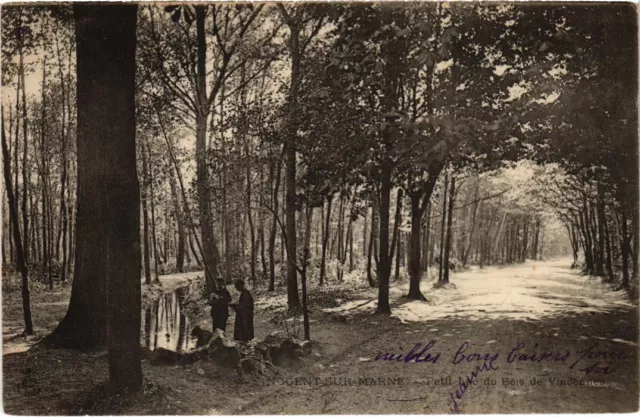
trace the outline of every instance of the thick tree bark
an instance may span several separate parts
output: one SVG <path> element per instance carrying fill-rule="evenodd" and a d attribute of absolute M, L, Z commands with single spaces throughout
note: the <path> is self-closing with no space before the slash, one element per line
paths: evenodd
<path fill-rule="evenodd" d="M 139 187 L 136 170 L 135 135 L 135 31 L 137 6 L 104 6 L 76 4 L 74 8 L 76 25 L 77 69 L 78 146 L 77 237 L 75 272 L 70 303 L 66 316 L 46 340 L 57 345 L 76 348 L 88 348 L 108 344 L 108 360 L 111 387 L 118 390 L 139 390 L 142 382 L 140 358 L 140 315 L 141 299 L 140 282 Z"/>
<path fill-rule="evenodd" d="M 409 240 L 409 260 L 408 264 L 410 283 L 408 298 L 419 300 L 426 300 L 420 291 L 420 283 L 422 276 L 423 269 L 426 273 L 426 267 L 422 268 L 421 255 L 422 255 L 421 242 L 421 237 L 422 219 L 427 208 L 430 204 L 430 200 L 434 190 L 438 178 L 445 164 L 438 163 L 428 169 L 429 177 L 423 188 L 419 191 L 410 194 L 411 200 L 411 234 Z M 427 228 L 429 228 L 429 219 L 427 222 Z"/>
<path fill-rule="evenodd" d="M 289 136 L 284 144 L 286 191 L 285 207 L 286 211 L 286 238 L 287 252 L 294 257 L 297 252 L 296 211 L 296 149 L 295 145 L 296 133 L 293 123 L 297 106 L 298 92 L 301 80 L 301 57 L 299 41 L 300 31 L 299 22 L 291 22 L 289 26 L 290 32 L 289 44 L 291 56 L 291 76 L 289 98 Z M 297 269 L 293 262 L 287 261 L 287 301 L 289 310 L 294 310 L 300 306 L 298 291 Z"/>
<path fill-rule="evenodd" d="M 211 208 L 209 182 L 209 173 L 206 156 L 207 150 L 206 136 L 207 132 L 207 122 L 209 111 L 208 99 L 206 89 L 206 38 L 205 31 L 206 5 L 195 6 L 196 14 L 197 49 L 196 88 L 198 95 L 196 114 L 196 166 L 197 188 L 201 233 L 203 244 L 203 262 L 205 266 L 206 288 L 208 295 L 216 289 L 215 279 L 219 277 L 218 265 L 219 261 L 219 255 L 216 245 L 213 229 L 213 222 Z"/>
<path fill-rule="evenodd" d="M 135 62 L 137 5 L 106 6 L 86 5 L 74 5 L 77 38 L 78 80 L 78 140 L 89 133 L 87 141 L 103 151 L 97 164 L 93 161 L 93 171 L 98 171 L 97 192 L 103 193 L 102 221 L 104 245 L 98 264 L 106 282 L 107 336 L 110 387 L 118 391 L 138 391 L 142 385 L 140 338 L 141 318 L 140 257 L 140 191 L 136 169 L 135 122 Z"/>
<path fill-rule="evenodd" d="M 106 152 L 102 156 L 105 170 L 102 174 L 103 188 L 106 198 L 105 222 L 107 227 L 106 242 L 107 318 L 108 357 L 110 385 L 115 391 L 138 390 L 142 387 L 142 377 L 140 343 L 141 311 L 140 266 L 140 191 L 136 169 L 135 122 L 135 62 L 137 5 L 110 6 L 76 6 L 78 42 L 78 97 L 87 93 L 85 107 L 78 105 L 78 112 L 87 111 L 85 115 L 94 119 L 94 138 L 104 142 Z M 106 62 L 95 57 L 96 45 L 102 45 L 97 49 Z"/>
<path fill-rule="evenodd" d="M 420 205 L 422 200 L 420 193 L 410 193 L 411 205 L 411 228 L 409 254 L 409 263 L 408 267 L 409 271 L 410 282 L 408 298 L 418 300 L 426 300 L 420 289 L 420 284 L 422 273 L 421 263 L 420 230 L 415 230 L 421 228 L 421 221 L 422 213 Z"/>
<path fill-rule="evenodd" d="M 23 309 L 23 314 L 25 325 L 25 334 L 29 335 L 33 334 L 33 327 L 31 314 L 28 269 L 24 256 L 18 221 L 18 208 L 11 179 L 11 159 L 6 140 L 4 126 L 4 120 L 2 125 L 2 151 L 4 163 L 4 177 L 9 207 L 10 217 L 12 224 L 13 239 L 15 244 L 17 266 L 21 276 L 21 290 Z M 16 148 L 17 146 L 17 137 L 16 139 Z M 1 110 L 0 114 L 3 114 Z"/>
<path fill-rule="evenodd" d="M 382 314 L 390 314 L 389 293 L 389 283 L 391 263 L 389 247 L 390 194 L 392 185 L 391 180 L 392 170 L 391 161 L 385 160 L 382 165 L 381 172 L 381 182 L 379 212 L 380 220 L 380 224 L 379 228 L 380 234 L 379 257 L 378 274 L 378 304 L 376 312 Z"/>

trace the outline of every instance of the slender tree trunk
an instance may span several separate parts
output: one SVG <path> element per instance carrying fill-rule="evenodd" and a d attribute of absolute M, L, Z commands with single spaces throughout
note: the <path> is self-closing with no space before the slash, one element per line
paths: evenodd
<path fill-rule="evenodd" d="M 307 278 L 306 274 L 308 262 L 310 254 L 309 246 L 310 242 L 311 228 L 313 216 L 313 207 L 308 207 L 307 212 L 306 231 L 304 239 L 303 259 L 303 263 L 301 276 L 302 296 L 303 322 L 304 340 L 310 340 L 310 328 L 309 313 L 307 295 Z"/>
<path fill-rule="evenodd" d="M 202 264 L 199 257 L 198 258 L 198 254 L 193 244 L 193 241 L 191 233 L 190 232 L 188 237 L 190 248 L 195 260 L 197 265 L 202 268 Z"/>
<path fill-rule="evenodd" d="M 46 156 L 47 152 L 45 141 L 46 117 L 46 70 L 47 62 L 45 53 L 43 64 L 42 88 L 41 109 L 41 124 L 40 128 L 41 132 L 41 154 L 40 171 L 42 183 L 41 188 L 42 226 L 42 235 L 43 249 L 42 266 L 48 266 L 48 278 L 50 291 L 54 288 L 51 274 L 50 261 L 51 254 L 50 250 L 48 234 L 54 232 L 49 228 L 48 221 L 47 188 Z"/>
<path fill-rule="evenodd" d="M 526 259 L 526 255 L 528 247 L 529 231 L 529 219 L 525 219 L 524 221 L 523 232 L 523 240 L 521 252 L 520 257 L 520 261 L 525 263 Z"/>
<path fill-rule="evenodd" d="M 445 252 L 443 264 L 444 270 L 443 277 L 444 283 L 449 283 L 449 276 L 450 270 L 449 266 L 450 262 L 450 255 L 452 240 L 452 227 L 453 209 L 455 198 L 455 177 L 456 176 L 452 175 L 449 196 L 449 204 L 447 216 L 447 227 L 445 247 Z"/>
<path fill-rule="evenodd" d="M 366 209 L 364 214 L 363 225 L 362 247 L 362 255 L 363 257 L 367 256 L 367 250 L 368 244 L 367 246 L 368 239 L 367 241 L 368 233 L 367 226 L 368 224 L 367 219 L 368 213 L 368 209 Z"/>
<path fill-rule="evenodd" d="M 68 155 L 67 144 L 70 125 L 68 118 L 70 119 L 71 115 L 66 113 L 68 97 L 62 63 L 57 33 L 56 36 L 56 48 L 58 59 L 59 74 L 61 86 L 62 98 L 62 120 L 61 143 L 61 155 L 62 161 L 61 172 L 60 211 L 61 218 L 62 248 L 61 281 L 66 282 L 68 255 L 67 250 L 68 246 L 67 235 L 69 224 L 67 202 L 66 198 Z M 65 121 L 67 121 L 66 131 L 65 129 Z"/>
<path fill-rule="evenodd" d="M 604 276 L 605 272 L 604 270 L 605 256 L 605 246 L 606 242 L 605 231 L 606 224 L 604 198 L 604 190 L 602 184 L 598 181 L 597 188 L 597 215 L 598 237 L 598 259 L 597 272 L 599 276 Z"/>
<path fill-rule="evenodd" d="M 636 199 L 633 205 L 632 203 L 632 216 L 631 223 L 632 221 L 633 241 L 633 250 L 631 251 L 632 263 L 632 277 L 633 282 L 637 282 L 639 273 L 638 268 L 638 263 L 640 238 L 640 216 L 638 213 L 637 201 Z"/>
<path fill-rule="evenodd" d="M 326 278 L 326 255 L 329 236 L 330 226 L 330 220 L 332 204 L 333 195 L 327 195 L 327 208 L 326 215 L 324 219 L 324 223 L 322 240 L 321 259 L 319 285 L 323 286 Z"/>
<path fill-rule="evenodd" d="M 268 291 L 274 291 L 275 287 L 275 245 L 277 229 L 277 220 L 279 207 L 278 206 L 279 191 L 282 167 L 281 168 L 282 162 L 279 161 L 275 169 L 276 171 L 275 176 L 274 187 L 272 195 L 272 204 L 273 212 L 269 240 L 269 248 L 268 252 L 269 258 L 269 282 Z M 274 175 L 272 165 L 270 176 L 272 179 Z"/>
<path fill-rule="evenodd" d="M 349 261 L 350 259 L 349 268 L 349 272 L 351 273 L 354 269 L 354 260 L 353 239 L 353 231 L 354 227 L 353 226 L 350 230 L 348 238 L 349 240 Z"/>
<path fill-rule="evenodd" d="M 377 284 L 377 280 L 374 280 L 372 274 L 372 257 L 374 250 L 374 243 L 376 239 L 377 225 L 377 216 L 376 212 L 377 210 L 375 202 L 372 207 L 371 224 L 371 231 L 369 237 L 368 249 L 367 258 L 367 278 L 369 285 L 373 288 Z"/>
<path fill-rule="evenodd" d="M 147 155 L 144 146 L 141 147 L 142 163 L 143 177 L 141 195 L 143 219 L 143 240 L 142 247 L 143 245 L 145 284 L 150 285 L 151 283 L 151 275 L 149 241 L 149 224 L 147 202 L 147 195 L 149 182 L 148 173 Z"/>
<path fill-rule="evenodd" d="M 28 187 L 29 179 L 27 157 L 28 152 L 27 107 L 25 81 L 25 71 L 23 59 L 23 50 L 22 39 L 20 36 L 19 41 L 19 74 L 22 86 L 22 109 L 23 135 L 24 139 L 22 161 L 23 165 L 22 170 L 22 209 L 23 231 L 23 243 L 25 263 L 29 264 L 28 248 L 29 248 L 29 227 L 27 208 L 28 194 Z"/>
<path fill-rule="evenodd" d="M 622 234 L 621 238 L 622 240 L 621 244 L 622 260 L 622 269 L 623 277 L 622 286 L 628 289 L 630 280 L 629 271 L 629 242 L 630 238 L 628 232 L 627 217 L 626 213 L 623 208 L 622 215 Z"/>
<path fill-rule="evenodd" d="M 424 236 L 424 241 L 423 262 L 422 260 L 423 268 L 423 273 L 428 276 L 429 256 L 429 249 L 431 246 L 431 241 L 433 240 L 431 236 L 431 214 L 432 204 L 430 200 L 427 201 L 426 216 L 426 222 Z M 410 263 L 411 258 L 409 258 Z"/>
<path fill-rule="evenodd" d="M 439 266 L 439 277 L 438 281 L 443 281 L 443 272 L 444 252 L 445 232 L 446 214 L 447 210 L 446 210 L 448 187 L 448 172 L 445 176 L 444 190 L 442 206 L 441 231 L 440 235 Z"/>
<path fill-rule="evenodd" d="M 12 108 L 13 107 L 9 106 L 9 124 L 8 129 L 9 133 L 8 154 L 8 158 L 10 158 L 12 153 L 12 149 L 17 149 L 18 145 L 18 140 L 17 136 L 15 145 L 12 145 L 11 135 L 13 131 L 13 113 Z M 12 238 L 13 236 L 13 222 L 10 218 L 8 222 L 9 229 L 7 239 L 9 242 L 9 263 L 15 266 L 14 247 Z M 14 184 L 14 199 L 17 192 L 17 180 Z M 11 182 L 11 173 L 9 173 L 9 177 L 8 182 Z M 4 129 L 4 124 L 1 128 Z M 5 186 L 5 192 L 7 187 Z M 7 197 L 7 203 L 8 201 L 8 195 Z M 4 115 L 2 113 L 2 118 Z"/>
<path fill-rule="evenodd" d="M 148 170 L 149 178 L 150 195 L 151 217 L 151 234 L 153 254 L 154 264 L 154 283 L 160 283 L 159 278 L 158 266 L 159 260 L 157 245 L 157 243 L 155 205 L 154 178 L 153 177 L 152 170 Z M 146 140 L 144 140 L 142 150 L 150 155 L 150 149 Z"/>
<path fill-rule="evenodd" d="M 20 92 L 20 87 L 21 83 L 19 78 L 18 80 L 16 90 L 16 98 L 15 115 L 16 119 L 15 124 L 16 124 L 15 131 L 14 164 L 14 176 L 16 208 L 16 215 L 19 216 L 20 198 L 19 176 L 18 175 L 20 170 L 19 167 L 20 163 L 19 156 L 19 152 L 20 142 L 19 138 L 20 126 L 19 114 Z M 30 248 L 23 246 L 23 251 L 28 251 Z M 27 264 L 28 256 L 25 259 L 25 264 Z"/>
<path fill-rule="evenodd" d="M 391 246 L 390 251 L 390 263 L 392 263 L 394 254 L 396 259 L 396 270 L 400 269 L 399 268 L 399 238 L 400 240 L 399 234 L 400 230 L 399 230 L 401 219 L 403 192 L 402 188 L 399 188 L 397 192 L 396 210 L 395 214 L 394 223 Z M 397 276 L 395 278 L 397 281 Z"/>
<path fill-rule="evenodd" d="M 251 242 L 250 243 L 250 262 L 251 282 L 255 285 L 257 251 L 256 250 L 256 240 L 252 209 L 252 187 L 250 163 L 248 161 L 245 168 L 246 170 L 246 184 L 247 218 L 249 225 Z M 245 145 L 245 153 L 247 160 L 251 157 L 250 156 L 248 141 L 244 137 Z M 243 74 L 242 80 L 244 81 L 244 69 L 242 74 Z"/>
<path fill-rule="evenodd" d="M 176 271 L 180 273 L 184 272 L 184 266 L 186 251 L 186 235 L 184 223 L 184 217 L 179 200 L 177 188 L 173 170 L 170 169 L 169 180 L 176 222 L 178 239 L 177 241 L 176 256 Z"/>
<path fill-rule="evenodd" d="M 612 248 L 610 235 L 609 230 L 609 226 L 608 226 L 606 217 L 605 215 L 604 222 L 604 230 L 606 249 L 606 264 L 608 279 L 609 282 L 614 282 L 615 276 L 613 271 L 612 260 Z"/>
<path fill-rule="evenodd" d="M 33 334 L 33 327 L 31 314 L 28 267 L 25 261 L 23 249 L 18 222 L 18 213 L 17 202 L 13 190 L 11 179 L 10 156 L 5 135 L 4 124 L 4 119 L 2 122 L 2 151 L 4 163 L 4 177 L 10 213 L 10 220 L 13 224 L 12 230 L 16 253 L 16 260 L 18 269 L 21 275 L 23 314 L 25 325 L 25 334 L 29 335 Z M 1 109 L 0 112 L 3 116 Z"/>

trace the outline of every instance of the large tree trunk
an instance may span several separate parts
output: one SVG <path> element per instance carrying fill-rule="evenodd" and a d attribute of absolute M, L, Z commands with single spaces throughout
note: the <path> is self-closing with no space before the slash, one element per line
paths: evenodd
<path fill-rule="evenodd" d="M 78 141 L 84 135 L 90 134 L 84 139 L 103 151 L 93 165 L 93 171 L 98 171 L 97 192 L 103 192 L 102 223 L 98 228 L 103 230 L 104 250 L 98 262 L 106 284 L 107 335 L 110 387 L 118 391 L 138 391 L 142 385 L 140 341 L 141 313 L 140 262 L 140 191 L 136 169 L 135 122 L 135 62 L 137 5 L 107 6 L 75 5 L 78 70 Z"/>
<path fill-rule="evenodd" d="M 102 6 L 78 4 L 74 6 L 76 26 L 77 62 L 77 105 L 78 111 L 77 144 L 78 157 L 77 240 L 75 274 L 69 308 L 65 317 L 47 340 L 59 346 L 82 348 L 101 346 L 108 340 L 108 358 L 111 387 L 118 390 L 136 390 L 141 387 L 142 377 L 140 358 L 140 319 L 141 297 L 140 287 L 139 188 L 136 169 L 135 134 L 135 46 L 136 6 Z"/>
<path fill-rule="evenodd" d="M 390 314 L 389 293 L 389 283 L 391 264 L 389 248 L 389 231 L 390 209 L 390 194 L 392 185 L 391 180 L 392 170 L 391 161 L 385 160 L 381 170 L 381 182 L 379 212 L 380 220 L 380 224 L 379 228 L 380 234 L 379 254 L 378 279 L 378 304 L 376 312 L 382 314 Z"/>
<path fill-rule="evenodd" d="M 28 267 L 25 260 L 18 221 L 18 209 L 11 179 L 10 155 L 6 141 L 4 126 L 4 120 L 2 125 L 2 151 L 4 163 L 4 177 L 9 207 L 10 217 L 12 224 L 13 239 L 15 244 L 17 266 L 21 276 L 21 283 L 23 310 L 23 314 L 25 325 L 25 334 L 29 335 L 33 334 L 33 328 L 30 305 L 30 297 L 28 271 Z M 17 137 L 16 139 L 16 148 L 17 146 Z M 0 114 L 3 114 L 1 110 Z"/>
<path fill-rule="evenodd" d="M 410 280 L 408 299 L 426 300 L 420 291 L 420 283 L 422 276 L 422 265 L 421 258 L 422 252 L 421 247 L 421 235 L 422 219 L 427 208 L 430 204 L 430 200 L 434 190 L 438 178 L 443 168 L 444 164 L 439 163 L 428 170 L 429 177 L 423 188 L 418 192 L 411 193 L 411 235 L 409 241 L 410 245 L 409 252 L 409 265 L 408 265 Z M 427 223 L 427 228 L 429 228 L 429 219 Z M 426 266 L 424 270 L 426 273 Z"/>
<path fill-rule="evenodd" d="M 411 203 L 411 229 L 409 255 L 409 263 L 408 267 L 409 271 L 410 282 L 408 298 L 418 300 L 426 300 L 420 289 L 420 283 L 422 275 L 421 260 L 420 234 L 421 220 L 422 214 L 420 204 L 422 199 L 420 193 L 413 193 L 410 195 Z"/>
<path fill-rule="evenodd" d="M 206 90 L 206 46 L 205 29 L 206 5 L 196 5 L 197 57 L 197 74 L 198 108 L 196 112 L 196 165 L 197 187 L 201 233 L 203 244 L 203 262 L 205 266 L 206 286 L 207 294 L 211 293 L 216 289 L 215 279 L 219 277 L 218 268 L 219 256 L 214 237 L 209 184 L 209 173 L 206 156 L 207 150 L 206 135 L 209 110 L 207 103 Z"/>
<path fill-rule="evenodd" d="M 296 218 L 296 149 L 295 144 L 296 132 L 293 122 L 297 106 L 298 92 L 301 80 L 301 60 L 299 40 L 300 30 L 299 23 L 290 25 L 290 36 L 289 43 L 291 55 L 291 76 L 289 98 L 289 135 L 284 145 L 286 189 L 286 199 L 285 203 L 286 215 L 286 232 L 287 258 L 295 259 L 297 251 Z M 287 266 L 287 297 L 289 311 L 300 307 L 296 266 L 289 260 Z"/>

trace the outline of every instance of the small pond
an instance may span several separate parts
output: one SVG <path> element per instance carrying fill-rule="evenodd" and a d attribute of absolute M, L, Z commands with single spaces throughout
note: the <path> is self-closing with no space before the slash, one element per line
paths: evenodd
<path fill-rule="evenodd" d="M 189 336 L 193 327 L 185 313 L 185 301 L 189 295 L 196 291 L 197 287 L 197 283 L 191 283 L 191 284 L 178 288 L 175 291 L 163 294 L 151 305 L 142 311 L 142 321 L 141 342 L 142 346 L 152 350 L 162 348 L 178 352 L 182 352 L 195 348 L 196 341 Z"/>

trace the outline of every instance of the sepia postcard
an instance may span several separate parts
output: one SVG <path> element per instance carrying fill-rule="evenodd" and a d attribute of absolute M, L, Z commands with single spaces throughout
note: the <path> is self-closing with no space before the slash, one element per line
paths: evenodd
<path fill-rule="evenodd" d="M 9 415 L 164 415 L 629 413 L 639 411 L 638 302 L 640 229 L 638 143 L 638 14 L 633 2 L 417 2 L 5 3 L 0 5 L 2 65 L 1 115 L 2 133 L 2 408 Z"/>

